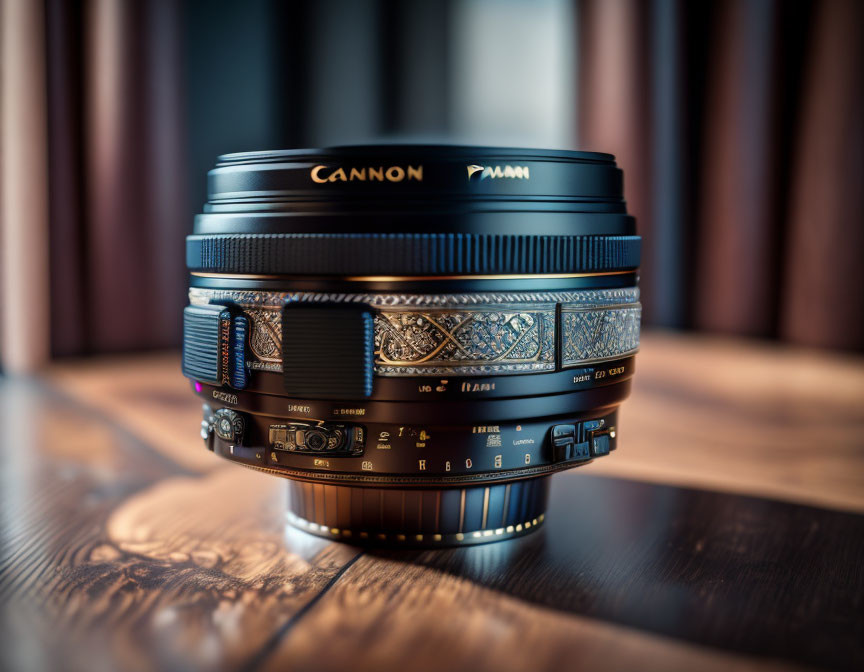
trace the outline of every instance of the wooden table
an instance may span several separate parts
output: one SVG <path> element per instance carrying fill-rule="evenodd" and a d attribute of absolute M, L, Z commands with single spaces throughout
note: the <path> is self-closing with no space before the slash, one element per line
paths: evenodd
<path fill-rule="evenodd" d="M 620 449 L 611 457 L 555 477 L 547 523 L 534 534 L 515 541 L 454 550 L 384 552 L 332 543 L 283 526 L 284 482 L 222 462 L 200 446 L 200 408 L 180 375 L 176 353 L 60 364 L 36 379 L 0 380 L 3 441 L 0 508 L 0 669 L 127 670 L 165 669 L 482 670 L 693 670 L 826 668 L 864 669 L 864 367 L 863 359 L 704 338 L 649 334 L 644 340 L 633 397 L 622 408 Z"/>

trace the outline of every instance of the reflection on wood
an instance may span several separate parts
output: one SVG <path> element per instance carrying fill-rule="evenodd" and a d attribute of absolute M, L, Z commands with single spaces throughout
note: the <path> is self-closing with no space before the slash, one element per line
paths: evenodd
<path fill-rule="evenodd" d="M 9 420 L 36 428 L 32 441 L 3 452 L 3 554 L 0 581 L 3 621 L 0 669 L 93 669 L 93 651 L 98 651 L 105 668 L 151 669 L 154 663 L 174 670 L 194 662 L 208 667 L 227 668 L 239 665 L 321 590 L 358 551 L 295 532 L 286 545 L 282 483 L 229 465 L 201 476 L 181 470 L 144 445 L 35 387 L 5 384 L 0 395 Z"/>
<path fill-rule="evenodd" d="M 272 672 L 289 668 L 327 670 L 405 670 L 437 672 L 441 670 L 703 670 L 757 670 L 790 669 L 786 666 L 703 649 L 663 638 L 650 637 L 633 630 L 532 605 L 470 581 L 386 557 L 362 557 L 304 620 L 302 628 L 295 628 L 283 639 L 264 669 Z M 522 580 L 543 582 L 542 578 L 523 573 Z M 329 633 L 321 638 L 315 633 Z"/>

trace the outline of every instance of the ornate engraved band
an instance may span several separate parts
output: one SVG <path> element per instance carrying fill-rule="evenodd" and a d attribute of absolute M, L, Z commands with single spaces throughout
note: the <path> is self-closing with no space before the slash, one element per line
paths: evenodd
<path fill-rule="evenodd" d="M 518 374 L 556 370 L 557 349 L 561 347 L 561 362 L 564 368 L 633 354 L 638 349 L 641 308 L 638 288 L 552 292 L 508 292 L 431 295 L 349 294 L 240 291 L 193 288 L 189 294 L 191 304 L 231 303 L 243 309 L 252 322 L 250 348 L 254 358 L 247 364 L 254 369 L 281 372 L 281 306 L 287 302 L 359 302 L 374 308 L 375 374 L 382 376 Z M 557 310 L 560 304 L 560 345 L 556 334 Z"/>
<path fill-rule="evenodd" d="M 638 350 L 640 328 L 641 306 L 625 305 L 600 309 L 569 304 L 563 304 L 561 310 L 561 332 L 562 366 L 566 368 L 594 361 L 608 360 Z"/>

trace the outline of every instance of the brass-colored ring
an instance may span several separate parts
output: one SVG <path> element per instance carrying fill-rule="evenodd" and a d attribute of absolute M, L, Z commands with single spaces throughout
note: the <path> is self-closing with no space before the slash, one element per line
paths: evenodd
<path fill-rule="evenodd" d="M 622 271 L 610 271 L 587 273 L 553 274 L 511 274 L 489 275 L 449 275 L 427 276 L 342 276 L 333 278 L 341 281 L 358 282 L 406 282 L 452 280 L 510 280 L 533 279 L 568 279 L 620 275 L 637 273 L 635 269 Z M 208 278 L 247 280 L 264 280 L 283 279 L 297 276 L 292 276 L 276 274 L 230 274 L 224 273 L 190 272 L 192 276 Z"/>

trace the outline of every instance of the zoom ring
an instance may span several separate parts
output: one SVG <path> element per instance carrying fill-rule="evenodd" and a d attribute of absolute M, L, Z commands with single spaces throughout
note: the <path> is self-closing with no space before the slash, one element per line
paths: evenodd
<path fill-rule="evenodd" d="M 190 271 L 266 275 L 448 275 L 541 274 L 595 272 L 631 270 L 639 267 L 641 242 L 639 236 L 530 236 L 463 234 L 296 234 L 269 234 L 193 235 L 187 238 L 187 265 Z"/>

